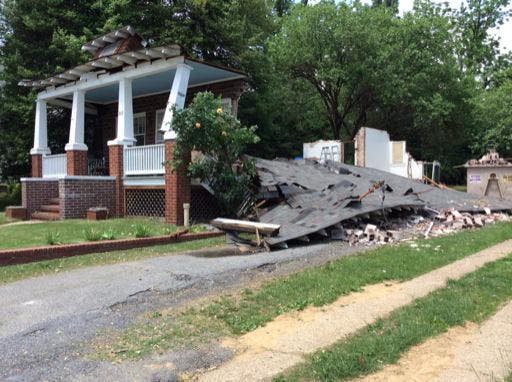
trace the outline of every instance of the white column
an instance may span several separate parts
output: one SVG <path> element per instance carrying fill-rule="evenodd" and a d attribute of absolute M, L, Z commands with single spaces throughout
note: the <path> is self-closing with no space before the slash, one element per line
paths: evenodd
<path fill-rule="evenodd" d="M 84 142 L 85 116 L 85 92 L 81 90 L 74 90 L 73 95 L 69 140 L 65 147 L 65 151 L 86 151 L 87 147 Z"/>
<path fill-rule="evenodd" d="M 50 154 L 47 141 L 47 106 L 46 101 L 42 100 L 37 100 L 36 103 L 35 128 L 34 129 L 34 145 L 30 152 L 30 154 L 34 155 L 38 154 L 45 155 Z"/>
<path fill-rule="evenodd" d="M 172 129 L 172 121 L 173 117 L 172 106 L 175 105 L 179 109 L 184 108 L 190 73 L 193 68 L 185 64 L 178 64 L 172 85 L 160 130 L 164 132 L 164 140 L 175 139 L 177 134 Z"/>
<path fill-rule="evenodd" d="M 115 139 L 108 142 L 108 145 L 118 145 L 131 146 L 136 140 L 134 139 L 132 93 L 132 79 L 123 78 L 119 82 L 118 110 L 117 125 L 117 135 Z"/>

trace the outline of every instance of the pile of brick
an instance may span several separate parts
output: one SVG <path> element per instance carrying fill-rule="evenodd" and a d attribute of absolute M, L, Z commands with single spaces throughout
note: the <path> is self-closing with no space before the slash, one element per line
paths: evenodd
<path fill-rule="evenodd" d="M 462 213 L 454 209 L 449 209 L 442 211 L 434 216 L 411 215 L 400 218 L 396 218 L 379 225 L 367 222 L 362 222 L 349 227 L 337 228 L 335 236 L 331 231 L 331 238 L 346 241 L 351 245 L 367 245 L 384 244 L 410 240 L 417 238 L 424 238 L 440 236 L 452 233 L 463 229 L 478 228 L 501 221 L 511 221 L 512 217 L 504 213 L 492 213 L 487 207 L 484 214 L 478 214 Z"/>
<path fill-rule="evenodd" d="M 347 240 L 351 245 L 360 244 L 364 244 L 391 243 L 399 240 L 400 236 L 398 231 L 394 230 L 381 229 L 373 224 L 367 224 L 363 227 L 345 229 L 346 233 Z"/>
<path fill-rule="evenodd" d="M 435 217 L 439 224 L 437 224 L 433 234 L 445 234 L 466 228 L 480 228 L 487 224 L 490 224 L 501 221 L 510 221 L 511 217 L 504 213 L 492 213 L 489 208 L 485 208 L 485 214 L 479 214 L 461 213 L 454 209 L 444 210 Z"/>

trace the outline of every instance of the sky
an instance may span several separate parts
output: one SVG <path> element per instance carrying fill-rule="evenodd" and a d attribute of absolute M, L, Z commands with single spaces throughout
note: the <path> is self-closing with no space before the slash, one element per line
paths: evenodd
<path fill-rule="evenodd" d="M 512 51 L 512 20 L 509 20 L 504 23 L 499 30 L 492 31 L 496 36 L 500 38 L 500 43 L 501 49 L 503 53 L 507 52 Z M 399 0 L 399 8 L 400 14 L 412 10 L 414 0 Z M 450 8 L 456 9 L 460 8 L 462 0 L 447 0 L 443 1 L 437 1 L 440 3 L 446 2 Z M 321 0 L 313 0 L 309 3 L 315 4 Z M 361 0 L 364 2 L 370 3 L 372 0 Z M 510 6 L 508 10 L 512 10 L 512 6 Z"/>

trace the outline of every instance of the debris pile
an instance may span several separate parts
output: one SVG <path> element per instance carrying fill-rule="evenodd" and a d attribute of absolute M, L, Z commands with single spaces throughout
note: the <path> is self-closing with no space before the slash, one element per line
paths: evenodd
<path fill-rule="evenodd" d="M 400 217 L 390 220 L 386 223 L 378 225 L 366 222 L 362 222 L 358 224 L 347 224 L 342 228 L 336 230 L 336 235 L 333 235 L 331 230 L 331 239 L 336 240 L 342 240 L 347 242 L 351 245 L 368 245 L 393 243 L 421 238 L 435 237 L 450 234 L 463 229 L 476 228 L 502 221 L 512 221 L 512 216 L 502 213 L 493 213 L 487 208 L 486 214 L 473 214 L 466 212 L 460 212 L 454 209 L 448 209 L 443 211 L 436 215 L 410 215 L 406 217 Z"/>
<path fill-rule="evenodd" d="M 506 165 L 510 165 L 511 163 L 500 157 L 499 152 L 498 154 L 495 150 L 491 150 L 489 153 L 485 154 L 482 158 L 478 159 L 472 159 L 468 161 L 465 165 L 468 166 L 493 166 Z"/>
<path fill-rule="evenodd" d="M 366 243 L 393 242 L 415 235 L 433 236 L 455 230 L 487 223 L 490 219 L 499 220 L 501 215 L 496 212 L 508 212 L 512 210 L 512 201 L 492 199 L 441 188 L 375 169 L 358 167 L 332 162 L 325 165 L 305 160 L 267 160 L 255 158 L 260 188 L 254 214 L 247 219 L 262 223 L 279 225 L 278 235 L 263 237 L 265 247 L 284 248 L 291 242 L 306 243 L 315 238 L 329 238 L 335 240 L 345 240 L 354 244 L 360 242 Z"/>

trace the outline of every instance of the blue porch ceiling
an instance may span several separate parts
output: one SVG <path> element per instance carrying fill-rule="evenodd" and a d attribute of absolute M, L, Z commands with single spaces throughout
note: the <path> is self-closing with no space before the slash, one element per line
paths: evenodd
<path fill-rule="evenodd" d="M 133 97 L 142 96 L 146 94 L 151 94 L 164 92 L 170 90 L 176 70 L 171 70 L 133 80 L 132 87 Z M 186 60 L 186 64 L 194 68 L 190 74 L 189 87 L 211 82 L 234 79 L 242 76 L 238 73 L 192 61 Z M 118 85 L 115 84 L 92 90 L 86 92 L 85 98 L 87 102 L 104 104 L 107 103 L 116 102 L 118 98 Z"/>

